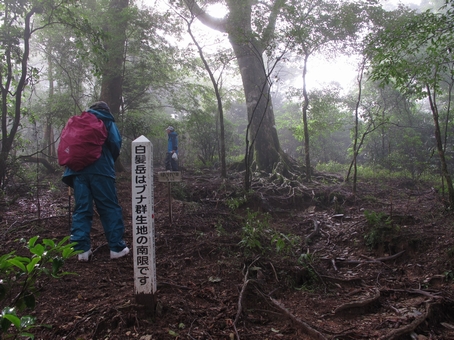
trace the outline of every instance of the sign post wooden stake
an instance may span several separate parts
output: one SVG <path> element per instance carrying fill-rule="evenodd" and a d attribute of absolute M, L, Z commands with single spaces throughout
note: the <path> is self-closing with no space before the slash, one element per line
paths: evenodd
<path fill-rule="evenodd" d="M 134 283 L 134 291 L 136 302 L 145 306 L 148 311 L 155 312 L 157 299 L 156 294 L 157 289 L 156 272 L 155 245 L 154 212 L 153 167 L 153 147 L 150 141 L 144 136 L 141 136 L 132 142 L 132 160 L 131 164 L 132 178 L 132 194 L 133 236 Z"/>
<path fill-rule="evenodd" d="M 172 214 L 172 210 L 171 183 L 174 182 L 180 182 L 182 179 L 181 172 L 179 171 L 166 171 L 162 172 L 158 172 L 158 182 L 167 182 L 168 184 L 168 198 L 169 216 L 170 224 L 172 224 L 173 219 Z"/>

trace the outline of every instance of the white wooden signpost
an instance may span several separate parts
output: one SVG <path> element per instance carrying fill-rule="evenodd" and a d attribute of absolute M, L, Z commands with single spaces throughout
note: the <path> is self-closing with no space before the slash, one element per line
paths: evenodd
<path fill-rule="evenodd" d="M 179 182 L 182 180 L 182 176 L 180 171 L 165 171 L 163 172 L 158 172 L 158 182 L 167 182 L 168 184 L 168 196 L 169 216 L 170 224 L 172 224 L 172 208 L 171 187 L 171 183 L 174 182 Z"/>
<path fill-rule="evenodd" d="M 141 136 L 132 142 L 132 160 L 131 164 L 132 180 L 133 249 L 134 271 L 134 290 L 136 302 L 143 305 L 148 309 L 154 312 L 156 304 L 156 293 L 157 289 L 156 272 L 155 243 L 154 210 L 153 167 L 153 147 L 150 141 L 144 136 Z"/>

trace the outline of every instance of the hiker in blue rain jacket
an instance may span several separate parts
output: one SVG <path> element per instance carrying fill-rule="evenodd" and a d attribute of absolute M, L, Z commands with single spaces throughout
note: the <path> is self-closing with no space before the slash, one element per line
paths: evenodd
<path fill-rule="evenodd" d="M 118 202 L 115 181 L 115 169 L 114 164 L 119 155 L 122 142 L 121 136 L 108 106 L 105 102 L 100 101 L 93 104 L 88 111 L 104 122 L 108 133 L 106 141 L 102 147 L 102 153 L 100 158 L 92 164 L 77 172 L 66 167 L 62 180 L 74 189 L 75 205 L 73 215 L 70 241 L 77 242 L 75 249 L 84 251 L 78 257 L 79 261 L 89 261 L 92 254 L 90 235 L 94 210 L 93 209 L 93 200 L 99 214 L 110 251 L 110 259 L 121 258 L 129 253 L 129 249 L 123 239 L 125 228 L 122 213 L 122 209 Z"/>
<path fill-rule="evenodd" d="M 168 135 L 168 148 L 167 150 L 165 162 L 166 170 L 174 171 L 178 171 L 178 135 L 175 131 L 174 127 L 170 126 L 168 127 L 167 127 L 166 131 Z"/>

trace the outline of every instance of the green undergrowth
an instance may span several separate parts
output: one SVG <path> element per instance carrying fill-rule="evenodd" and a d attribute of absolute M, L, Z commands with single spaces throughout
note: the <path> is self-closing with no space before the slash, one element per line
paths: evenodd
<path fill-rule="evenodd" d="M 415 174 L 402 170 L 392 170 L 386 169 L 380 166 L 372 166 L 358 165 L 357 170 L 357 177 L 359 182 L 373 180 L 387 182 L 391 180 L 399 180 L 410 179 L 414 181 L 419 181 L 433 184 L 437 188 L 440 184 L 440 177 L 432 172 L 426 172 Z M 316 171 L 323 172 L 334 173 L 339 174 L 345 178 L 348 172 L 350 164 L 341 164 L 334 162 L 327 163 L 320 163 L 316 165 Z"/>
<path fill-rule="evenodd" d="M 384 213 L 380 212 L 368 211 L 363 212 L 366 219 L 366 233 L 364 237 L 366 244 L 370 249 L 383 249 L 388 251 L 396 245 L 397 239 L 400 235 L 400 227 L 393 222 L 392 218 Z"/>
<path fill-rule="evenodd" d="M 28 250 L 29 255 L 25 256 L 16 255 L 15 251 L 9 252 L 0 256 L 0 304 L 1 308 L 0 321 L 0 339 L 15 339 L 19 337 L 34 338 L 32 331 L 35 327 L 46 325 L 38 325 L 36 318 L 27 314 L 38 307 L 38 281 L 43 279 L 52 278 L 58 279 L 62 277 L 73 273 L 62 271 L 63 266 L 66 260 L 81 252 L 79 251 L 74 251 L 74 243 L 68 243 L 69 236 L 58 242 L 50 239 L 43 239 L 40 243 L 38 235 L 29 240 L 21 239 L 20 241 L 24 248 Z"/>

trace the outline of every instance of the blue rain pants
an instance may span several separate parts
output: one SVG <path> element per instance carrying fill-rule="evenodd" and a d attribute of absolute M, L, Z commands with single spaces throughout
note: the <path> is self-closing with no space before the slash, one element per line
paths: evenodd
<path fill-rule="evenodd" d="M 166 170 L 174 171 L 178 171 L 178 162 L 173 159 L 172 157 L 172 153 L 170 152 L 169 151 L 166 155 L 165 164 Z"/>
<path fill-rule="evenodd" d="M 122 209 L 118 202 L 114 178 L 106 176 L 93 174 L 80 174 L 73 177 L 75 205 L 73 214 L 71 236 L 70 240 L 77 243 L 74 250 L 80 250 L 87 251 L 91 248 L 90 233 L 92 225 L 93 213 L 93 200 L 96 205 L 110 250 L 116 252 L 122 251 L 126 246 L 123 237 L 125 228 L 122 216 Z"/>

